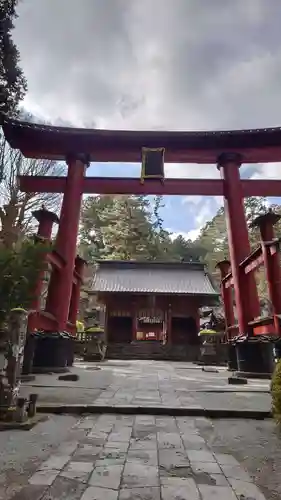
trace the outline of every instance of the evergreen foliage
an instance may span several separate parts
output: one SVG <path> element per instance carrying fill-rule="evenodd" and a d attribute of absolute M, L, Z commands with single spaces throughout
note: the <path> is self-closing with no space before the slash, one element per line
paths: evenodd
<path fill-rule="evenodd" d="M 12 32 L 14 25 L 13 23 L 17 16 L 16 11 L 18 0 L 1 0 L 0 3 L 0 113 L 4 113 L 10 116 L 16 115 L 18 110 L 18 105 L 24 96 L 27 89 L 27 83 L 22 70 L 19 65 L 20 59 L 18 50 L 12 39 Z"/>
<path fill-rule="evenodd" d="M 35 243 L 31 240 L 27 240 L 19 247 L 8 248 L 4 246 L 0 246 L 0 326 L 3 326 L 10 311 L 15 308 L 21 308 L 29 310 L 36 295 L 36 287 L 40 275 L 46 267 L 44 257 L 49 250 L 49 248 L 45 243 L 40 241 Z"/>
<path fill-rule="evenodd" d="M 155 197 L 152 202 L 149 198 L 142 196 L 98 196 L 94 198 L 87 198 L 84 202 L 82 209 L 80 233 L 80 250 L 90 263 L 94 263 L 98 259 L 145 260 L 204 261 L 212 275 L 219 281 L 220 277 L 215 267 L 218 261 L 229 258 L 229 252 L 225 213 L 224 207 L 220 208 L 212 219 L 206 223 L 195 241 L 189 240 L 180 235 L 173 239 L 169 233 L 163 228 L 163 221 L 160 214 L 163 203 L 162 197 Z M 258 216 L 268 211 L 267 199 L 263 197 L 253 197 L 244 200 L 247 221 L 249 225 Z M 268 307 L 268 291 L 263 266 L 255 274 L 261 303 Z M 260 243 L 260 234 L 258 228 L 249 227 L 250 244 L 252 249 L 256 248 Z M 276 236 L 280 236 L 281 228 L 281 222 L 276 224 L 275 229 Z M 281 206 L 272 204 L 272 209 L 277 213 L 281 213 Z"/>
<path fill-rule="evenodd" d="M 274 418 L 278 425 L 280 425 L 281 423 L 281 360 L 279 360 L 276 365 L 275 371 L 273 375 L 271 387 L 272 399 L 272 409 Z"/>

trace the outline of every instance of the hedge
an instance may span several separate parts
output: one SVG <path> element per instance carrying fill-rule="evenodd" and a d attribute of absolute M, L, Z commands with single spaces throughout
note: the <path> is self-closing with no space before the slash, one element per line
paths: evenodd
<path fill-rule="evenodd" d="M 279 360 L 276 365 L 276 367 L 273 376 L 271 385 L 272 401 L 272 410 L 275 421 L 280 425 L 281 425 L 281 360 Z"/>

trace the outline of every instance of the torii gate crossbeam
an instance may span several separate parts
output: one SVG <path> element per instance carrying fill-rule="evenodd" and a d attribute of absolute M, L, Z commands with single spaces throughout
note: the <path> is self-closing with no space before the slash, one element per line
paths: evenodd
<path fill-rule="evenodd" d="M 148 195 L 177 195 L 224 196 L 224 184 L 223 180 L 217 179 L 208 179 L 166 178 L 163 183 L 158 180 L 151 179 L 143 184 L 141 184 L 139 178 L 91 177 L 85 177 L 83 181 L 83 194 L 130 194 L 139 195 L 143 194 Z M 21 191 L 25 192 L 38 193 L 64 193 L 66 185 L 66 177 L 36 176 L 18 176 Z M 251 180 L 241 179 L 242 192 L 244 197 L 260 196 L 277 197 L 281 197 L 281 180 Z"/>

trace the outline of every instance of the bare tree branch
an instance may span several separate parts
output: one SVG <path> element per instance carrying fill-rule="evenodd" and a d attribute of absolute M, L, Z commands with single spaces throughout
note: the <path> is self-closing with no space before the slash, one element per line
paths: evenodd
<path fill-rule="evenodd" d="M 65 174 L 65 166 L 60 163 L 48 160 L 29 159 L 24 157 L 20 151 L 12 149 L 8 144 L 3 135 L 0 132 L 0 171 L 3 171 L 2 181 L 0 185 L 0 236 L 2 240 L 6 238 L 9 243 L 33 231 L 35 222 L 32 217 L 32 212 L 44 204 L 47 209 L 58 213 L 60 209 L 62 195 L 55 193 L 24 193 L 20 191 L 17 179 L 19 175 L 44 176 L 59 176 Z M 8 235 L 8 233 L 12 235 L 12 239 Z"/>

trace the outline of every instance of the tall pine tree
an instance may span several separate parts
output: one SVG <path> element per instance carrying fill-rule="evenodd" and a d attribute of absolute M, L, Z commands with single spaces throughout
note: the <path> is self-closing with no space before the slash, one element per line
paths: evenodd
<path fill-rule="evenodd" d="M 12 31 L 14 27 L 14 21 L 17 17 L 16 8 L 19 0 L 0 0 L 0 112 L 10 116 L 13 116 L 17 114 L 18 105 L 24 96 L 27 89 L 27 83 L 22 70 L 19 65 L 20 56 L 17 48 L 12 38 Z"/>
<path fill-rule="evenodd" d="M 92 262 L 98 259 L 147 260 L 162 259 L 166 257 L 170 243 L 169 234 L 163 229 L 161 219 L 158 213 L 160 201 L 154 199 L 154 206 L 150 203 L 149 199 L 144 196 L 98 196 L 93 198 L 88 198 L 84 201 L 81 214 L 80 237 L 80 250 L 87 259 Z"/>

